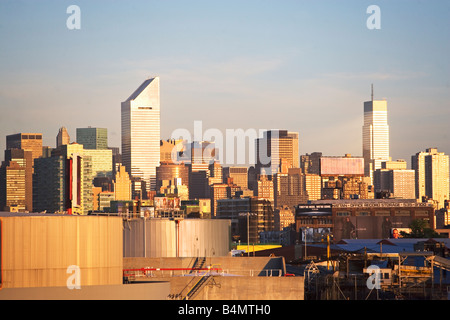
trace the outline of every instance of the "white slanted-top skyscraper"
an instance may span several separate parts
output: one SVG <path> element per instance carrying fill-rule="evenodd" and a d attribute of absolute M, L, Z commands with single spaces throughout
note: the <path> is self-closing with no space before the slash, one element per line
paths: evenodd
<path fill-rule="evenodd" d="M 373 184 L 373 172 L 377 169 L 381 169 L 381 162 L 390 161 L 389 144 L 389 127 L 387 119 L 387 100 L 374 100 L 373 95 L 373 85 L 372 87 L 372 96 L 371 101 L 364 102 L 364 114 L 363 137 L 363 153 L 365 168 L 364 173 L 366 177 L 370 177 Z"/>
<path fill-rule="evenodd" d="M 133 177 L 138 177 L 144 180 L 147 185 L 147 189 L 155 190 L 156 184 L 156 168 L 160 163 L 160 83 L 159 76 L 145 80 L 135 92 L 125 101 L 121 103 L 121 117 L 122 161 L 128 173 Z"/>

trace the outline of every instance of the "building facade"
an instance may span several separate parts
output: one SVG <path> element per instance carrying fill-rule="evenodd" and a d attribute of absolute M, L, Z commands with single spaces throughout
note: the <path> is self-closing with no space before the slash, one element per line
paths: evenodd
<path fill-rule="evenodd" d="M 435 228 L 434 215 L 434 206 L 430 203 L 424 203 L 418 202 L 414 199 L 372 199 L 356 200 L 325 200 L 313 201 L 307 204 L 296 206 L 296 229 L 299 236 L 309 234 L 309 239 L 314 239 L 320 242 L 326 234 L 331 234 L 336 242 L 342 239 L 370 239 L 391 238 L 395 236 L 394 228 L 400 231 L 410 232 L 409 226 L 413 220 L 418 219 L 423 220 L 433 229 Z"/>
<path fill-rule="evenodd" d="M 43 138 L 41 133 L 19 133 L 15 134 L 6 136 L 6 149 L 22 149 L 26 151 L 31 151 L 31 163 L 34 168 L 34 160 L 42 156 L 43 150 L 42 140 Z"/>
<path fill-rule="evenodd" d="M 33 212 L 33 189 L 32 180 L 33 164 L 31 151 L 26 151 L 22 149 L 7 149 L 5 152 L 5 161 L 2 163 L 0 175 L 0 209 L 5 210 L 6 206 L 10 208 L 8 211 L 13 208 L 22 211 Z M 25 202 L 24 207 L 21 203 L 19 204 L 18 199 L 23 197 Z M 20 187 L 22 183 L 22 170 L 24 174 L 24 189 Z M 22 193 L 23 191 L 23 195 L 18 195 Z M 15 205 L 14 202 L 18 202 Z"/>
<path fill-rule="evenodd" d="M 114 183 L 114 200 L 123 201 L 128 201 L 132 200 L 132 184 L 129 175 L 124 166 L 120 165 L 119 169 L 116 173 Z"/>
<path fill-rule="evenodd" d="M 76 128 L 76 142 L 83 145 L 84 149 L 108 149 L 108 141 L 107 128 L 97 128 L 90 127 L 86 128 Z"/>
<path fill-rule="evenodd" d="M 152 190 L 156 190 L 156 167 L 160 165 L 160 81 L 158 76 L 144 81 L 138 89 L 125 101 L 121 105 L 121 117 L 122 161 L 128 172 L 132 177 L 137 177 L 143 179 Z"/>
<path fill-rule="evenodd" d="M 389 197 L 407 199 L 416 199 L 415 186 L 415 170 L 399 169 L 377 169 L 374 173 L 374 186 L 376 194 L 388 194 Z"/>
<path fill-rule="evenodd" d="M 364 175 L 373 179 L 373 171 L 381 168 L 381 163 L 385 161 L 390 161 L 389 140 L 389 130 L 387 110 L 387 101 L 383 100 L 373 100 L 373 93 L 372 96 L 372 100 L 364 102 L 364 123 L 362 131 L 364 167 Z M 372 185 L 373 180 L 371 180 Z"/>
<path fill-rule="evenodd" d="M 258 174 L 275 175 L 281 168 L 282 159 L 287 162 L 289 167 L 298 168 L 300 167 L 299 149 L 299 137 L 297 132 L 289 132 L 286 130 L 270 130 L 263 133 L 263 137 L 255 140 L 256 159 L 256 163 L 255 167 Z"/>
<path fill-rule="evenodd" d="M 61 127 L 59 130 L 59 131 L 56 138 L 56 147 L 61 147 L 59 146 L 70 144 L 70 137 L 66 128 L 65 127 Z"/>
<path fill-rule="evenodd" d="M 444 154 L 443 152 L 438 152 L 437 148 L 429 148 L 424 152 L 419 152 L 412 156 L 411 159 L 412 168 L 415 172 L 415 178 L 416 198 L 420 200 L 425 197 L 436 201 L 439 209 L 444 207 L 445 200 L 449 200 L 449 156 Z"/>

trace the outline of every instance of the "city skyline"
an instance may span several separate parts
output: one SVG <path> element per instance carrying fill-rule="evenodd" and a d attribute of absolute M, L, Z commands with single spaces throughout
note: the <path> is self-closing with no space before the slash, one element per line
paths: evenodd
<path fill-rule="evenodd" d="M 75 128 L 98 127 L 109 129 L 109 146 L 120 147 L 120 104 L 146 77 L 161 76 L 161 139 L 168 139 L 173 130 L 180 128 L 192 129 L 195 120 L 201 120 L 205 129 L 284 129 L 299 133 L 299 154 L 322 152 L 326 155 L 362 155 L 363 102 L 370 99 L 370 84 L 374 84 L 375 100 L 388 99 L 391 154 L 392 159 L 405 159 L 409 164 L 411 155 L 434 146 L 446 154 L 450 154 L 450 145 L 445 118 L 450 95 L 448 75 L 449 63 L 446 57 L 449 28 L 445 13 L 450 9 L 450 4 L 443 2 L 428 4 L 412 1 L 407 4 L 378 1 L 374 3 L 381 8 L 381 30 L 369 30 L 366 26 L 368 2 L 349 1 L 344 4 L 322 1 L 317 4 L 291 1 L 280 2 L 212 3 L 198 1 L 188 5 L 182 2 L 169 5 L 162 2 L 136 2 L 126 5 L 115 3 L 77 1 L 81 11 L 81 30 L 68 30 L 66 26 L 68 2 L 19 3 L 7 1 L 0 3 L 1 39 L 8 44 L 0 56 L 0 102 L 4 119 L 0 131 L 3 137 L 20 132 L 39 132 L 43 134 L 43 145 L 54 146 L 59 127 L 66 127 L 70 136 L 75 137 Z M 0 148 L 5 149 L 5 137 L 0 142 Z M 141 40 L 151 30 L 149 40 Z M 131 14 L 137 15 L 137 19 L 128 18 Z"/>

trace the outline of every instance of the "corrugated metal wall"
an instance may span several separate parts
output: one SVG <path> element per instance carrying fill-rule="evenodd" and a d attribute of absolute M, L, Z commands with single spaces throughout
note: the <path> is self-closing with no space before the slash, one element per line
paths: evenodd
<path fill-rule="evenodd" d="M 214 219 L 185 219 L 181 220 L 159 219 L 146 219 L 144 225 L 144 219 L 132 219 L 134 220 L 124 221 L 124 257 L 198 257 L 227 256 L 230 250 L 231 237 L 230 228 L 231 224 L 230 220 Z"/>
<path fill-rule="evenodd" d="M 73 274 L 67 272 L 68 266 L 75 265 L 80 268 L 80 286 L 93 285 L 122 284 L 123 259 L 122 254 L 123 247 L 122 232 L 122 219 L 117 217 L 45 215 L 46 216 L 15 216 L 1 217 L 2 231 L 2 288 L 67 286 L 67 280 Z"/>

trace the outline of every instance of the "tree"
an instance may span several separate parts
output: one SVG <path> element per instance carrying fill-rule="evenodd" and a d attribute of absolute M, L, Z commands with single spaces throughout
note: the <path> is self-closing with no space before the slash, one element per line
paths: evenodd
<path fill-rule="evenodd" d="M 428 223 L 426 220 L 422 219 L 414 219 L 409 225 L 410 230 L 411 228 L 411 233 L 407 233 L 403 231 L 399 233 L 405 238 L 439 238 L 443 236 L 441 235 L 440 235 L 430 228 Z"/>

